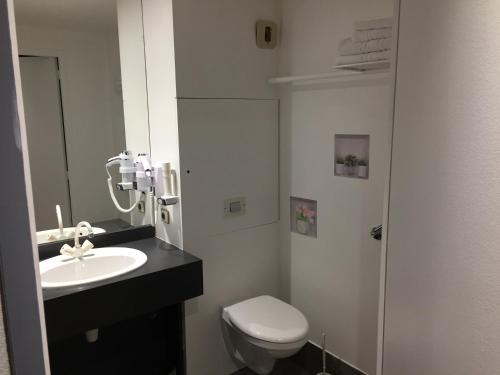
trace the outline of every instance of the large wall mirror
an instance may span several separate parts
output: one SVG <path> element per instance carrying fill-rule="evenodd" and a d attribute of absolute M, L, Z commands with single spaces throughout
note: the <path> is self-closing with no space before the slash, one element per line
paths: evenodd
<path fill-rule="evenodd" d="M 141 0 L 15 0 L 15 9 L 21 76 L 36 224 L 39 244 L 71 237 L 78 222 L 89 221 L 95 229 L 94 233 L 116 230 L 150 223 L 140 212 L 122 213 L 117 210 L 108 190 L 105 162 L 125 149 L 138 153 L 150 153 Z M 128 192 L 115 192 L 118 202 L 125 207 L 137 198 Z M 61 233 L 55 207 L 59 206 L 65 233 Z"/>

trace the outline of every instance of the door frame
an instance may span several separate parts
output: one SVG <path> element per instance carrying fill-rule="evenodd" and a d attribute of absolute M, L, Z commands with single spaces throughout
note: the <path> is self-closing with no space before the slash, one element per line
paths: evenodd
<path fill-rule="evenodd" d="M 30 374 L 35 375 L 50 374 L 41 285 L 39 274 L 36 270 L 38 266 L 38 249 L 36 242 L 34 212 L 27 146 L 26 129 L 24 119 L 15 23 L 13 0 L 0 0 L 0 73 L 2 79 L 0 90 L 0 158 L 8 167 L 8 177 L 2 181 L 0 200 L 0 278 L 3 307 L 3 316 L 11 374 Z"/>
<path fill-rule="evenodd" d="M 385 320 L 386 280 L 388 242 L 389 228 L 390 191 L 394 133 L 394 113 L 396 97 L 397 66 L 399 37 L 399 20 L 401 0 L 394 0 L 393 21 L 393 37 L 391 63 L 391 77 L 390 114 L 389 118 L 391 131 L 390 140 L 390 149 L 387 162 L 388 168 L 386 178 L 384 195 L 383 228 L 381 247 L 380 279 L 379 282 L 379 302 L 378 317 L 377 340 L 377 350 L 376 375 L 383 375 L 383 362 Z"/>

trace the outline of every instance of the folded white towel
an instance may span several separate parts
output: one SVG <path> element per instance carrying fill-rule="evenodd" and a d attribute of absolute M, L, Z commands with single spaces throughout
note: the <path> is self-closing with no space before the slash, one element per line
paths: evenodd
<path fill-rule="evenodd" d="M 355 42 L 359 42 L 368 41 L 376 39 L 381 39 L 388 38 L 392 37 L 392 28 L 381 28 L 381 29 L 359 30 L 355 31 L 353 35 L 353 41 Z"/>
<path fill-rule="evenodd" d="M 354 22 L 353 26 L 355 31 L 358 30 L 368 30 L 372 29 L 391 28 L 393 24 L 393 20 L 392 16 L 387 18 L 383 18 L 363 21 Z"/>
<path fill-rule="evenodd" d="M 360 42 L 353 42 L 351 38 L 346 39 L 342 40 L 339 46 L 339 55 L 354 55 L 371 52 L 390 50 L 392 45 L 392 38 L 376 39 L 368 41 Z"/>
<path fill-rule="evenodd" d="M 386 60 L 390 59 L 391 55 L 390 49 L 385 51 L 373 52 L 361 54 L 353 55 L 342 56 L 338 56 L 336 61 L 337 65 L 344 65 L 362 63 L 369 62 L 373 62 L 382 60 Z"/>

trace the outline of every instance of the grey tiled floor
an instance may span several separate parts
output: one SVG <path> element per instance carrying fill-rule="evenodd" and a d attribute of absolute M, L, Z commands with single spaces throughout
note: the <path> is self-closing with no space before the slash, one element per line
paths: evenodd
<path fill-rule="evenodd" d="M 286 360 L 281 360 L 277 362 L 273 370 L 270 375 L 316 375 L 309 372 L 301 368 L 296 364 L 291 361 L 284 359 Z M 244 368 L 230 375 L 255 375 L 257 374 L 248 368 Z"/>
<path fill-rule="evenodd" d="M 322 356 L 321 351 L 317 347 L 310 343 L 307 343 L 300 351 L 293 356 L 285 359 L 278 360 L 271 374 L 269 375 L 317 375 L 321 370 Z M 363 375 L 361 372 L 349 366 L 349 365 L 330 355 L 327 355 L 327 371 L 333 375 Z M 246 368 L 236 372 L 230 375 L 257 375 L 252 371 Z"/>

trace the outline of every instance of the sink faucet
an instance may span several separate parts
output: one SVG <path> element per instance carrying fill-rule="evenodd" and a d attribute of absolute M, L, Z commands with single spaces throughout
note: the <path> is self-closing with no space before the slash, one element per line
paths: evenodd
<path fill-rule="evenodd" d="M 91 237 L 93 236 L 93 230 L 90 224 L 91 223 L 85 222 L 87 221 L 83 221 L 78 223 L 75 229 L 74 246 L 74 248 L 81 248 L 80 242 L 79 241 L 80 231 L 83 226 L 85 226 L 88 230 L 88 236 Z"/>
<path fill-rule="evenodd" d="M 83 222 L 78 223 L 75 229 L 74 246 L 72 247 L 66 244 L 61 248 L 60 253 L 63 255 L 72 256 L 70 257 L 81 259 L 85 252 L 90 250 L 95 246 L 91 242 L 87 240 L 81 245 L 79 240 L 81 228 L 84 226 L 88 229 L 88 236 L 91 237 L 93 236 L 93 230 L 90 224 L 85 221 L 81 221 Z"/>

